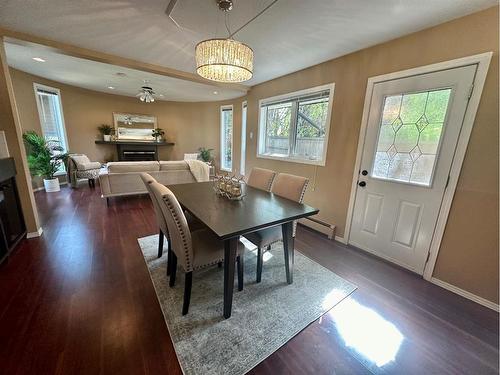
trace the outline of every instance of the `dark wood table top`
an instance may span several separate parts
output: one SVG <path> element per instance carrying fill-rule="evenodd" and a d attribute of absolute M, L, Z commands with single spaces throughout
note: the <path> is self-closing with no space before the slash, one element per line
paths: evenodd
<path fill-rule="evenodd" d="M 223 240 L 269 227 L 316 214 L 320 211 L 310 206 L 292 201 L 264 191 L 245 185 L 243 189 L 246 195 L 242 200 L 233 201 L 217 195 L 213 189 L 213 182 L 193 183 L 171 185 L 167 186 L 175 195 L 182 206 L 201 221 Z"/>

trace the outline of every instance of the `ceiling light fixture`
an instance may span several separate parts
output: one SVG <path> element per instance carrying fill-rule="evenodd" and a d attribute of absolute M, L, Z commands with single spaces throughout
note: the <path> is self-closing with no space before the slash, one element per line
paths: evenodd
<path fill-rule="evenodd" d="M 108 86 L 108 89 L 113 90 L 116 88 L 112 86 Z"/>
<path fill-rule="evenodd" d="M 155 93 L 152 88 L 153 87 L 148 86 L 149 81 L 148 80 L 144 80 L 144 86 L 142 86 L 139 92 L 136 96 L 137 97 L 138 97 L 141 102 L 150 103 L 154 102 L 155 98 L 154 97 Z"/>
<path fill-rule="evenodd" d="M 233 39 L 227 23 L 227 13 L 232 9 L 233 5 L 232 0 L 216 0 L 218 6 L 221 11 L 225 12 L 225 24 L 229 35 L 228 38 L 217 38 L 205 40 L 197 44 L 195 48 L 196 64 L 196 70 L 198 74 L 204 78 L 214 81 L 221 82 L 243 82 L 252 78 L 253 72 L 253 50 L 245 44 Z"/>
<path fill-rule="evenodd" d="M 46 60 L 42 58 L 38 57 L 34 57 L 32 58 L 34 61 L 41 62 L 46 62 Z"/>
<path fill-rule="evenodd" d="M 216 91 L 214 91 L 213 94 L 216 95 L 219 93 Z"/>

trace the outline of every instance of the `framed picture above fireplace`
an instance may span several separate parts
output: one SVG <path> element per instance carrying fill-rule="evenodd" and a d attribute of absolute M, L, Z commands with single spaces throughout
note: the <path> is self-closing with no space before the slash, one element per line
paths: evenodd
<path fill-rule="evenodd" d="M 113 113 L 113 117 L 116 137 L 119 140 L 130 140 L 151 141 L 155 140 L 152 134 L 153 129 L 157 128 L 157 117 L 150 115 L 120 113 Z"/>

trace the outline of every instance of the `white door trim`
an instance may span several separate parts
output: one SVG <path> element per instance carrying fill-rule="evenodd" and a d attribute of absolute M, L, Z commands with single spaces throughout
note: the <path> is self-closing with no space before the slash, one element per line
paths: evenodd
<path fill-rule="evenodd" d="M 367 126 L 369 113 L 374 85 L 381 82 L 413 76 L 470 65 L 477 64 L 477 69 L 473 85 L 473 90 L 466 111 L 451 168 L 449 182 L 444 194 L 430 248 L 430 255 L 425 267 L 423 277 L 427 280 L 431 280 L 452 202 L 464 158 L 480 100 L 492 55 L 492 51 L 480 54 L 456 59 L 406 70 L 368 78 L 361 125 L 358 140 L 357 152 L 351 188 L 344 238 L 349 242 L 357 185 Z"/>

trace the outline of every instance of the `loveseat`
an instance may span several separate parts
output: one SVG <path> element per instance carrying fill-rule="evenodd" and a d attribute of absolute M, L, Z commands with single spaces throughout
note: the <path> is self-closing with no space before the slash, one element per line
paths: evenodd
<path fill-rule="evenodd" d="M 146 194 L 147 190 L 140 176 L 141 171 L 149 174 L 162 184 L 168 185 L 195 182 L 209 181 L 209 168 L 207 164 L 197 160 L 190 161 L 150 161 L 128 162 L 109 162 L 106 168 L 102 169 L 99 176 L 102 197 L 107 198 L 111 197 L 141 194 Z"/>

